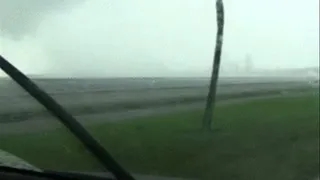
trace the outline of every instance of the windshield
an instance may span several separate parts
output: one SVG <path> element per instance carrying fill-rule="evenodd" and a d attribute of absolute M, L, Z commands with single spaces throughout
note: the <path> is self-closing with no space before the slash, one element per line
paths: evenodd
<path fill-rule="evenodd" d="M 123 168 L 135 176 L 213 180 L 211 179 L 273 179 L 277 180 L 310 179 L 318 177 L 319 170 L 319 1 L 314 0 L 306 2 L 265 0 L 254 1 L 214 0 L 193 1 L 179 0 L 148 1 L 136 0 L 78 0 L 56 1 L 31 0 L 27 1 L 11 0 L 0 0 L 0 54 L 25 74 L 62 106 L 102 145 Z M 5 73 L 0 71 L 0 165 L 5 153 L 13 154 L 40 169 L 73 172 L 105 172 L 106 168 L 60 120 L 52 114 Z"/>

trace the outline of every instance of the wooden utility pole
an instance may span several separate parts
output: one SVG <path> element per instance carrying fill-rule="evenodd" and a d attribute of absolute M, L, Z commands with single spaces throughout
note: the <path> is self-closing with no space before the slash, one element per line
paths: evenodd
<path fill-rule="evenodd" d="M 216 43 L 215 48 L 211 78 L 210 83 L 209 90 L 206 103 L 205 110 L 203 117 L 202 128 L 205 130 L 211 130 L 212 119 L 213 117 L 213 113 L 215 105 L 216 93 L 217 85 L 219 74 L 220 65 L 222 49 L 223 39 L 224 19 L 224 10 L 223 1 L 221 0 L 216 0 L 217 25 Z"/>

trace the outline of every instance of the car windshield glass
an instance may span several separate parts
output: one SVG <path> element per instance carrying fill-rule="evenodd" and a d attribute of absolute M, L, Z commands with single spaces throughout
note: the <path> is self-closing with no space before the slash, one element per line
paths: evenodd
<path fill-rule="evenodd" d="M 312 179 L 318 177 L 319 160 L 319 1 L 313 0 L 302 2 L 285 0 L 281 1 L 249 0 L 238 1 L 232 0 L 161 0 L 66 0 L 62 1 L 50 0 L 0 0 L 0 55 L 14 65 L 62 106 L 102 145 L 123 168 L 135 176 L 194 179 L 256 179 L 267 180 Z M 0 70 L 0 165 L 17 166 L 7 160 L 8 153 L 40 170 L 87 172 L 106 172 L 105 168 L 69 129 L 6 74 Z"/>

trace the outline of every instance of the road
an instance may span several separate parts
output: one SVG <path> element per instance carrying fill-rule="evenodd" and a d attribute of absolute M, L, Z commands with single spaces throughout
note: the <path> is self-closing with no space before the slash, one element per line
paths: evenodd
<path fill-rule="evenodd" d="M 178 104 L 169 105 L 161 107 L 150 108 L 144 109 L 131 110 L 123 112 L 109 112 L 96 114 L 80 115 L 75 115 L 76 119 L 84 126 L 95 125 L 108 122 L 119 122 L 123 121 L 134 120 L 135 118 L 151 116 L 152 115 L 159 115 L 174 112 L 182 112 L 200 108 L 204 107 L 204 102 L 195 102 L 197 103 L 184 104 L 176 105 Z M 19 134 L 39 132 L 45 132 L 49 130 L 53 130 L 64 126 L 53 116 L 50 116 L 45 118 L 38 117 L 24 121 L 15 122 L 9 123 L 1 123 L 0 130 L 0 134 Z M 283 96 L 282 94 L 277 94 L 273 95 L 266 95 L 255 97 L 248 97 L 236 99 L 222 100 L 217 103 L 218 106 L 224 105 L 232 103 L 240 103 L 245 101 Z M 289 93 L 284 96 L 298 96 L 304 93 L 295 93 L 291 94 Z"/>
<path fill-rule="evenodd" d="M 78 82 L 70 86 L 65 81 L 63 86 L 56 84 L 44 87 L 53 97 L 83 123 L 86 124 L 99 123 L 107 121 L 115 121 L 154 114 L 161 114 L 180 110 L 184 110 L 204 106 L 204 100 L 207 94 L 208 89 L 204 84 L 203 80 L 192 81 L 192 83 L 182 82 L 178 80 L 163 83 L 159 86 L 146 88 L 146 84 L 131 85 L 131 89 L 123 89 L 115 90 L 104 84 L 109 84 L 100 80 L 91 86 L 82 89 L 78 89 L 83 86 L 83 82 Z M 53 117 L 38 103 L 31 97 L 16 86 L 2 86 L 0 97 L 0 104 L 3 104 L 0 108 L 0 133 L 21 133 L 38 131 L 50 129 L 61 126 L 57 120 Z M 230 95 L 247 92 L 252 92 L 274 90 L 284 91 L 295 89 L 311 87 L 306 81 L 260 82 L 252 82 L 246 81 L 238 82 L 234 81 L 232 82 L 226 82 L 218 84 L 218 97 L 225 95 Z M 188 97 L 192 101 L 185 102 Z M 158 103 L 155 107 L 154 103 Z M 125 81 L 123 84 L 127 85 Z"/>
<path fill-rule="evenodd" d="M 138 102 L 155 101 L 164 101 L 179 97 L 180 99 L 191 97 L 205 97 L 207 93 L 208 89 L 206 86 L 195 86 L 191 87 L 158 88 L 153 88 L 121 90 L 116 91 L 91 89 L 83 92 L 69 91 L 64 90 L 64 93 L 58 92 L 60 93 L 52 92 L 50 93 L 59 103 L 68 108 L 81 106 L 90 108 L 97 104 L 109 107 L 115 104 L 125 104 L 131 102 L 140 103 Z M 21 93 L 9 93 L 15 91 L 8 88 L 5 94 L 0 97 L 0 104 L 6 104 L 5 106 L 1 106 L 0 111 L 0 119 L 2 114 L 7 114 L 9 113 L 14 114 L 24 112 L 31 112 L 43 110 L 43 107 L 28 95 L 25 95 Z M 305 87 L 307 82 L 294 82 L 280 83 L 276 82 L 274 83 L 247 83 L 223 84 L 218 86 L 217 94 L 220 95 L 231 94 L 243 92 L 276 89 L 283 89 Z"/>

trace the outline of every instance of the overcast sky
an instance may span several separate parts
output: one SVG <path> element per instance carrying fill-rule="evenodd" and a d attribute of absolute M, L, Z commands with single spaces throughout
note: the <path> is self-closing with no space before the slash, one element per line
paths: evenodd
<path fill-rule="evenodd" d="M 67 76 L 208 76 L 212 65 L 212 61 L 216 30 L 215 0 L 45 0 L 0 0 L 0 53 L 23 71 L 33 74 L 45 74 Z M 251 56 L 255 68 L 271 69 L 276 68 L 287 68 L 319 66 L 319 0 L 224 0 L 226 18 L 222 65 L 224 69 L 231 69 L 236 66 L 244 66 L 246 54 Z"/>

